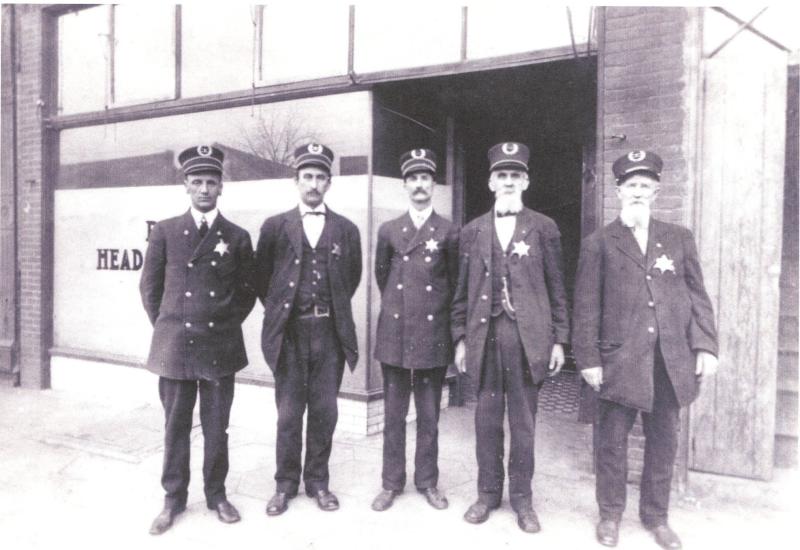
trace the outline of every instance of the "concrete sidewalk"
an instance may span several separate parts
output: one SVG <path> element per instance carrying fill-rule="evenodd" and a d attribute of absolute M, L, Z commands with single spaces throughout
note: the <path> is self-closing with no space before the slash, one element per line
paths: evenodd
<path fill-rule="evenodd" d="M 473 410 L 468 407 L 443 410 L 440 427 L 440 487 L 450 499 L 449 510 L 434 511 L 410 484 L 391 509 L 379 514 L 370 509 L 371 500 L 380 488 L 381 436 L 357 436 L 337 431 L 331 463 L 331 488 L 339 497 L 342 509 L 331 514 L 318 510 L 313 500 L 301 495 L 292 501 L 287 514 L 268 518 L 263 509 L 273 491 L 275 419 L 273 395 L 269 388 L 237 385 L 230 431 L 231 468 L 227 485 L 230 500 L 241 510 L 242 522 L 224 526 L 204 504 L 201 479 L 202 439 L 198 426 L 193 433 L 192 480 L 187 511 L 179 517 L 171 530 L 158 538 L 148 535 L 149 524 L 161 507 L 162 413 L 153 376 L 143 371 L 132 376 L 136 380 L 97 396 L 87 387 L 42 391 L 0 388 L 0 547 L 9 549 L 116 548 L 271 548 L 424 549 L 436 547 L 460 548 L 601 548 L 594 540 L 594 479 L 590 469 L 590 429 L 561 414 L 542 412 L 538 419 L 534 503 L 544 530 L 536 536 L 520 532 L 507 500 L 483 526 L 468 525 L 461 517 L 475 496 L 476 464 L 474 454 Z M 671 524 L 683 539 L 685 548 L 798 548 L 798 536 L 791 523 L 797 521 L 797 470 L 778 471 L 775 481 L 767 483 L 691 473 L 689 494 L 673 497 Z M 637 520 L 638 490 L 630 485 L 627 514 L 621 528 L 620 549 L 658 548 Z M 409 424 L 409 479 L 413 479 L 413 424 Z"/>

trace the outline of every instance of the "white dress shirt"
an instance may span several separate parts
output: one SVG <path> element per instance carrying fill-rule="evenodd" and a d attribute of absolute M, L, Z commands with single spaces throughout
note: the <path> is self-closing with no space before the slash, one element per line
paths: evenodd
<path fill-rule="evenodd" d="M 643 225 L 636 225 L 633 221 L 628 219 L 621 212 L 620 217 L 621 222 L 627 227 L 631 228 L 634 237 L 638 244 L 642 254 L 646 255 L 648 241 L 649 225 L 649 215 Z"/>
<path fill-rule="evenodd" d="M 430 216 L 433 210 L 433 206 L 429 205 L 428 207 L 422 210 L 418 210 L 413 207 L 409 208 L 409 214 L 411 218 L 412 222 L 417 230 L 423 226 Z"/>
<path fill-rule="evenodd" d="M 517 215 L 509 215 L 500 217 L 495 214 L 494 224 L 495 222 L 495 230 L 503 251 L 507 250 L 515 231 L 516 221 Z"/>
<path fill-rule="evenodd" d="M 305 235 L 311 247 L 315 249 L 324 228 L 326 209 L 324 202 L 314 208 L 308 206 L 301 202 L 299 208 L 302 219 L 303 227 Z M 324 215 L 311 214 L 307 214 L 310 212 L 320 212 Z"/>
<path fill-rule="evenodd" d="M 196 226 L 199 230 L 203 219 L 205 219 L 209 229 L 213 224 L 217 216 L 219 211 L 216 207 L 208 212 L 203 213 L 197 210 L 191 206 L 190 211 Z"/>

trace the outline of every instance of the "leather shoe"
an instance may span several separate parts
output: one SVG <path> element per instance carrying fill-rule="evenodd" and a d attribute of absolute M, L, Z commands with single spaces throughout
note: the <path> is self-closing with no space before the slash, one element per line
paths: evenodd
<path fill-rule="evenodd" d="M 619 524 L 617 521 L 602 518 L 596 527 L 596 537 L 598 542 L 602 545 L 610 547 L 614 547 L 618 544 Z"/>
<path fill-rule="evenodd" d="M 532 507 L 524 507 L 517 511 L 517 523 L 521 530 L 527 533 L 536 533 L 540 531 L 541 527 L 536 513 Z"/>
<path fill-rule="evenodd" d="M 288 508 L 288 501 L 297 495 L 296 491 L 291 493 L 278 491 L 269 500 L 266 507 L 266 514 L 272 516 L 276 516 L 285 512 Z"/>
<path fill-rule="evenodd" d="M 429 488 L 419 489 L 419 492 L 423 494 L 430 505 L 437 510 L 442 510 L 447 508 L 449 504 L 447 498 L 435 487 L 431 487 Z"/>
<path fill-rule="evenodd" d="M 310 498 L 315 498 L 319 508 L 324 511 L 334 511 L 339 509 L 339 502 L 335 495 L 326 489 L 320 489 L 313 493 L 308 491 L 306 493 Z"/>
<path fill-rule="evenodd" d="M 394 499 L 400 492 L 400 491 L 384 489 L 377 495 L 373 501 L 371 506 L 374 511 L 384 511 L 391 507 L 393 503 Z"/>
<path fill-rule="evenodd" d="M 152 535 L 159 535 L 164 533 L 171 527 L 176 516 L 185 510 L 185 505 L 173 508 L 169 507 L 165 507 L 152 522 L 149 532 Z"/>
<path fill-rule="evenodd" d="M 678 550 L 682 548 L 682 545 L 680 540 L 676 533 L 666 524 L 662 524 L 652 527 L 647 527 L 653 534 L 658 545 L 667 550 Z"/>
<path fill-rule="evenodd" d="M 497 509 L 499 505 L 492 506 L 479 500 L 472 504 L 464 515 L 464 519 L 468 522 L 474 524 L 479 524 L 485 522 L 488 518 L 492 510 Z"/>
<path fill-rule="evenodd" d="M 209 509 L 216 510 L 219 520 L 224 523 L 234 523 L 240 521 L 241 517 L 238 511 L 227 499 L 223 499 L 213 506 L 208 506 Z"/>

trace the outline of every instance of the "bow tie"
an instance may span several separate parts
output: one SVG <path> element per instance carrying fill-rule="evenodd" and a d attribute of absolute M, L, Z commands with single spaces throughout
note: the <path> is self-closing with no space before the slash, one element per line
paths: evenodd
<path fill-rule="evenodd" d="M 515 212 L 496 212 L 496 217 L 498 218 L 511 216 L 515 216 L 519 213 Z"/>
<path fill-rule="evenodd" d="M 321 211 L 307 211 L 303 213 L 303 217 L 307 216 L 308 215 L 314 215 L 325 216 L 325 212 Z"/>

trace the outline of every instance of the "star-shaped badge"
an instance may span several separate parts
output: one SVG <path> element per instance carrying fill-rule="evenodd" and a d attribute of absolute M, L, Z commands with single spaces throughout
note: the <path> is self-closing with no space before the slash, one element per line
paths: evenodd
<path fill-rule="evenodd" d="M 530 246 L 522 240 L 515 242 L 513 244 L 512 256 L 516 254 L 520 257 L 529 255 L 528 251 L 529 251 Z"/>
<path fill-rule="evenodd" d="M 224 254 L 229 253 L 229 244 L 224 241 L 225 240 L 220 239 L 218 243 L 216 245 L 213 252 L 217 252 L 220 256 L 224 256 Z"/>
<path fill-rule="evenodd" d="M 675 274 L 674 261 L 665 254 L 663 254 L 657 258 L 653 268 L 660 270 L 662 274 L 667 271 L 671 271 Z"/>
<path fill-rule="evenodd" d="M 337 243 L 333 243 L 331 254 L 334 256 L 339 257 L 341 254 L 341 249 L 339 244 Z"/>
<path fill-rule="evenodd" d="M 425 241 L 425 247 L 426 251 L 433 252 L 437 251 L 438 249 L 438 241 L 432 238 L 427 241 Z"/>

